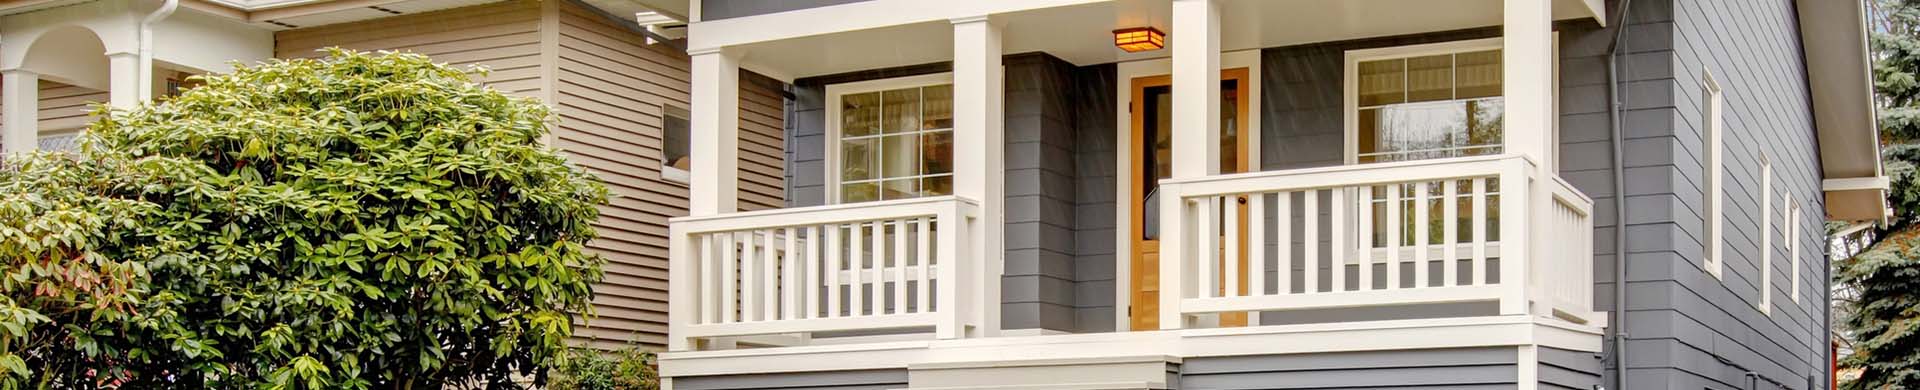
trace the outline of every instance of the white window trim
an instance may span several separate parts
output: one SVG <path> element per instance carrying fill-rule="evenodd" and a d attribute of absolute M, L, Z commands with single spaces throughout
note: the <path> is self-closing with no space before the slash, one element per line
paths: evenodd
<path fill-rule="evenodd" d="M 683 185 L 690 185 L 691 178 L 690 171 L 671 166 L 671 162 L 665 159 L 667 131 L 666 119 L 669 115 L 669 107 L 687 111 L 689 123 L 691 123 L 690 112 L 687 108 L 674 105 L 662 105 L 658 113 L 661 143 L 659 161 L 660 174 L 662 181 Z M 691 126 L 688 127 L 689 137 L 691 136 Z"/>
<path fill-rule="evenodd" d="M 841 114 L 841 96 L 845 95 L 915 87 L 922 87 L 953 83 L 953 74 L 949 72 L 826 85 L 825 90 L 826 117 L 825 122 L 825 170 L 823 180 L 825 191 L 825 204 L 841 204 L 841 158 L 840 147 L 842 130 L 840 118 Z"/>
<path fill-rule="evenodd" d="M 1761 215 L 1759 232 L 1760 236 L 1760 267 L 1761 280 L 1759 292 L 1760 297 L 1757 305 L 1760 312 L 1770 316 L 1772 303 L 1771 298 L 1771 276 L 1772 270 L 1771 263 L 1774 250 L 1772 243 L 1772 236 L 1774 236 L 1772 194 L 1772 168 L 1768 155 L 1762 154 L 1759 156 L 1760 172 L 1760 183 Z"/>
<path fill-rule="evenodd" d="M 1706 173 L 1704 190 L 1706 209 L 1704 213 L 1706 234 L 1704 270 L 1717 279 L 1723 279 L 1724 257 L 1725 246 L 1723 238 L 1724 227 L 1723 184 L 1724 169 L 1723 150 L 1724 139 L 1723 134 L 1723 90 L 1711 71 L 1702 68 L 1701 89 L 1704 95 L 1702 105 L 1703 141 L 1707 156 L 1702 160 Z"/>
<path fill-rule="evenodd" d="M 1476 39 L 1390 47 L 1346 50 L 1342 78 L 1344 163 L 1349 165 L 1358 164 L 1358 93 L 1357 74 L 1359 62 L 1500 49 L 1504 51 L 1504 37 Z M 1553 144 L 1547 151 L 1548 155 L 1544 163 L 1549 170 L 1557 170 L 1559 111 L 1557 103 L 1553 105 L 1553 128 L 1547 137 Z M 1553 92 L 1556 102 L 1559 94 L 1559 80 L 1558 31 L 1553 33 Z M 1505 133 L 1500 147 L 1504 147 Z M 1505 96 L 1504 89 L 1501 96 Z"/>
<path fill-rule="evenodd" d="M 1785 238 L 1791 265 L 1791 285 L 1789 295 L 1794 303 L 1801 303 L 1801 260 L 1799 252 L 1800 205 L 1794 202 L 1792 193 L 1783 194 L 1783 202 L 1787 208 L 1787 226 Z"/>

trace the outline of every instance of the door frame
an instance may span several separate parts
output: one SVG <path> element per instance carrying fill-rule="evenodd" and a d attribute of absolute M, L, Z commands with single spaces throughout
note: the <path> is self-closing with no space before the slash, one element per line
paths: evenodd
<path fill-rule="evenodd" d="M 1117 63 L 1114 99 L 1115 115 L 1115 188 L 1114 270 L 1115 299 L 1113 319 L 1116 331 L 1131 331 L 1129 310 L 1132 305 L 1131 267 L 1133 246 L 1131 224 L 1134 217 L 1131 205 L 1119 198 L 1132 196 L 1134 182 L 1130 151 L 1133 134 L 1131 114 L 1128 109 L 1132 99 L 1132 79 L 1140 77 L 1171 74 L 1171 61 L 1164 57 L 1160 58 Z M 1262 90 L 1261 49 L 1250 49 L 1220 53 L 1221 69 L 1247 68 L 1247 120 L 1243 127 L 1248 144 L 1246 160 L 1248 165 L 1256 170 L 1261 167 L 1262 131 Z M 1251 316 L 1250 324 L 1257 324 L 1257 316 Z"/>

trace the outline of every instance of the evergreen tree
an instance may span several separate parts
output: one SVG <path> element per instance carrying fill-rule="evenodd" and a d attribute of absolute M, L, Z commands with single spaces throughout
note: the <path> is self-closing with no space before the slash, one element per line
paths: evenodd
<path fill-rule="evenodd" d="M 1867 0 L 1871 12 L 1874 85 L 1879 114 L 1878 121 L 1886 174 L 1894 178 L 1888 200 L 1896 212 L 1893 218 L 1876 233 L 1879 239 L 1859 255 L 1836 262 L 1835 280 L 1854 295 L 1838 307 L 1844 332 L 1852 337 L 1852 354 L 1841 360 L 1844 367 L 1857 371 L 1858 377 L 1841 384 L 1844 389 L 1891 389 L 1920 388 L 1920 223 L 1920 182 L 1916 182 L 1915 168 L 1920 162 L 1920 75 L 1920 28 L 1920 0 Z"/>

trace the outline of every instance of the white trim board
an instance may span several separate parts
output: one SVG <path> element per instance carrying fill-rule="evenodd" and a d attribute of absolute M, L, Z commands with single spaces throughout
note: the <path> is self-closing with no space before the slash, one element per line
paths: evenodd
<path fill-rule="evenodd" d="M 1115 194 L 1129 194 L 1132 189 L 1131 158 L 1125 155 L 1132 137 L 1130 103 L 1133 78 L 1171 74 L 1171 59 L 1159 58 L 1116 63 L 1116 78 L 1114 104 L 1116 108 L 1115 137 Z M 1261 48 L 1220 53 L 1221 69 L 1247 68 L 1248 72 L 1248 122 L 1244 127 L 1244 135 L 1251 137 L 1248 153 L 1249 164 L 1255 171 L 1261 168 L 1262 88 Z M 1131 205 L 1124 201 L 1115 201 L 1115 330 L 1121 332 L 1130 331 L 1129 310 L 1131 303 Z M 1251 315 L 1250 320 L 1257 322 L 1257 315 Z"/>

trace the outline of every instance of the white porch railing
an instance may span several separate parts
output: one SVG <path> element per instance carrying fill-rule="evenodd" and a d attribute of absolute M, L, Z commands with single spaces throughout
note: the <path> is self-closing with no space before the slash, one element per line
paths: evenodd
<path fill-rule="evenodd" d="M 804 340 L 810 332 L 922 328 L 930 329 L 939 338 L 958 338 L 975 325 L 972 314 L 982 309 L 969 292 L 982 289 L 979 262 L 967 255 L 977 206 L 971 200 L 947 196 L 906 200 L 783 209 L 672 219 L 671 224 L 671 331 L 678 347 L 691 348 L 694 340 L 739 336 L 798 335 Z"/>
<path fill-rule="evenodd" d="M 1487 156 L 1249 173 L 1163 181 L 1160 189 L 1171 203 L 1163 208 L 1163 245 L 1171 253 L 1162 256 L 1163 295 L 1163 307 L 1187 316 L 1223 312 L 1274 311 L 1486 301 L 1501 302 L 1503 308 L 1527 308 L 1532 302 L 1551 304 L 1555 314 L 1583 323 L 1591 311 L 1591 201 L 1556 178 L 1550 179 L 1552 209 L 1536 219 L 1528 211 L 1534 165 L 1519 156 Z M 1541 255 L 1527 256 L 1529 247 Z"/>

